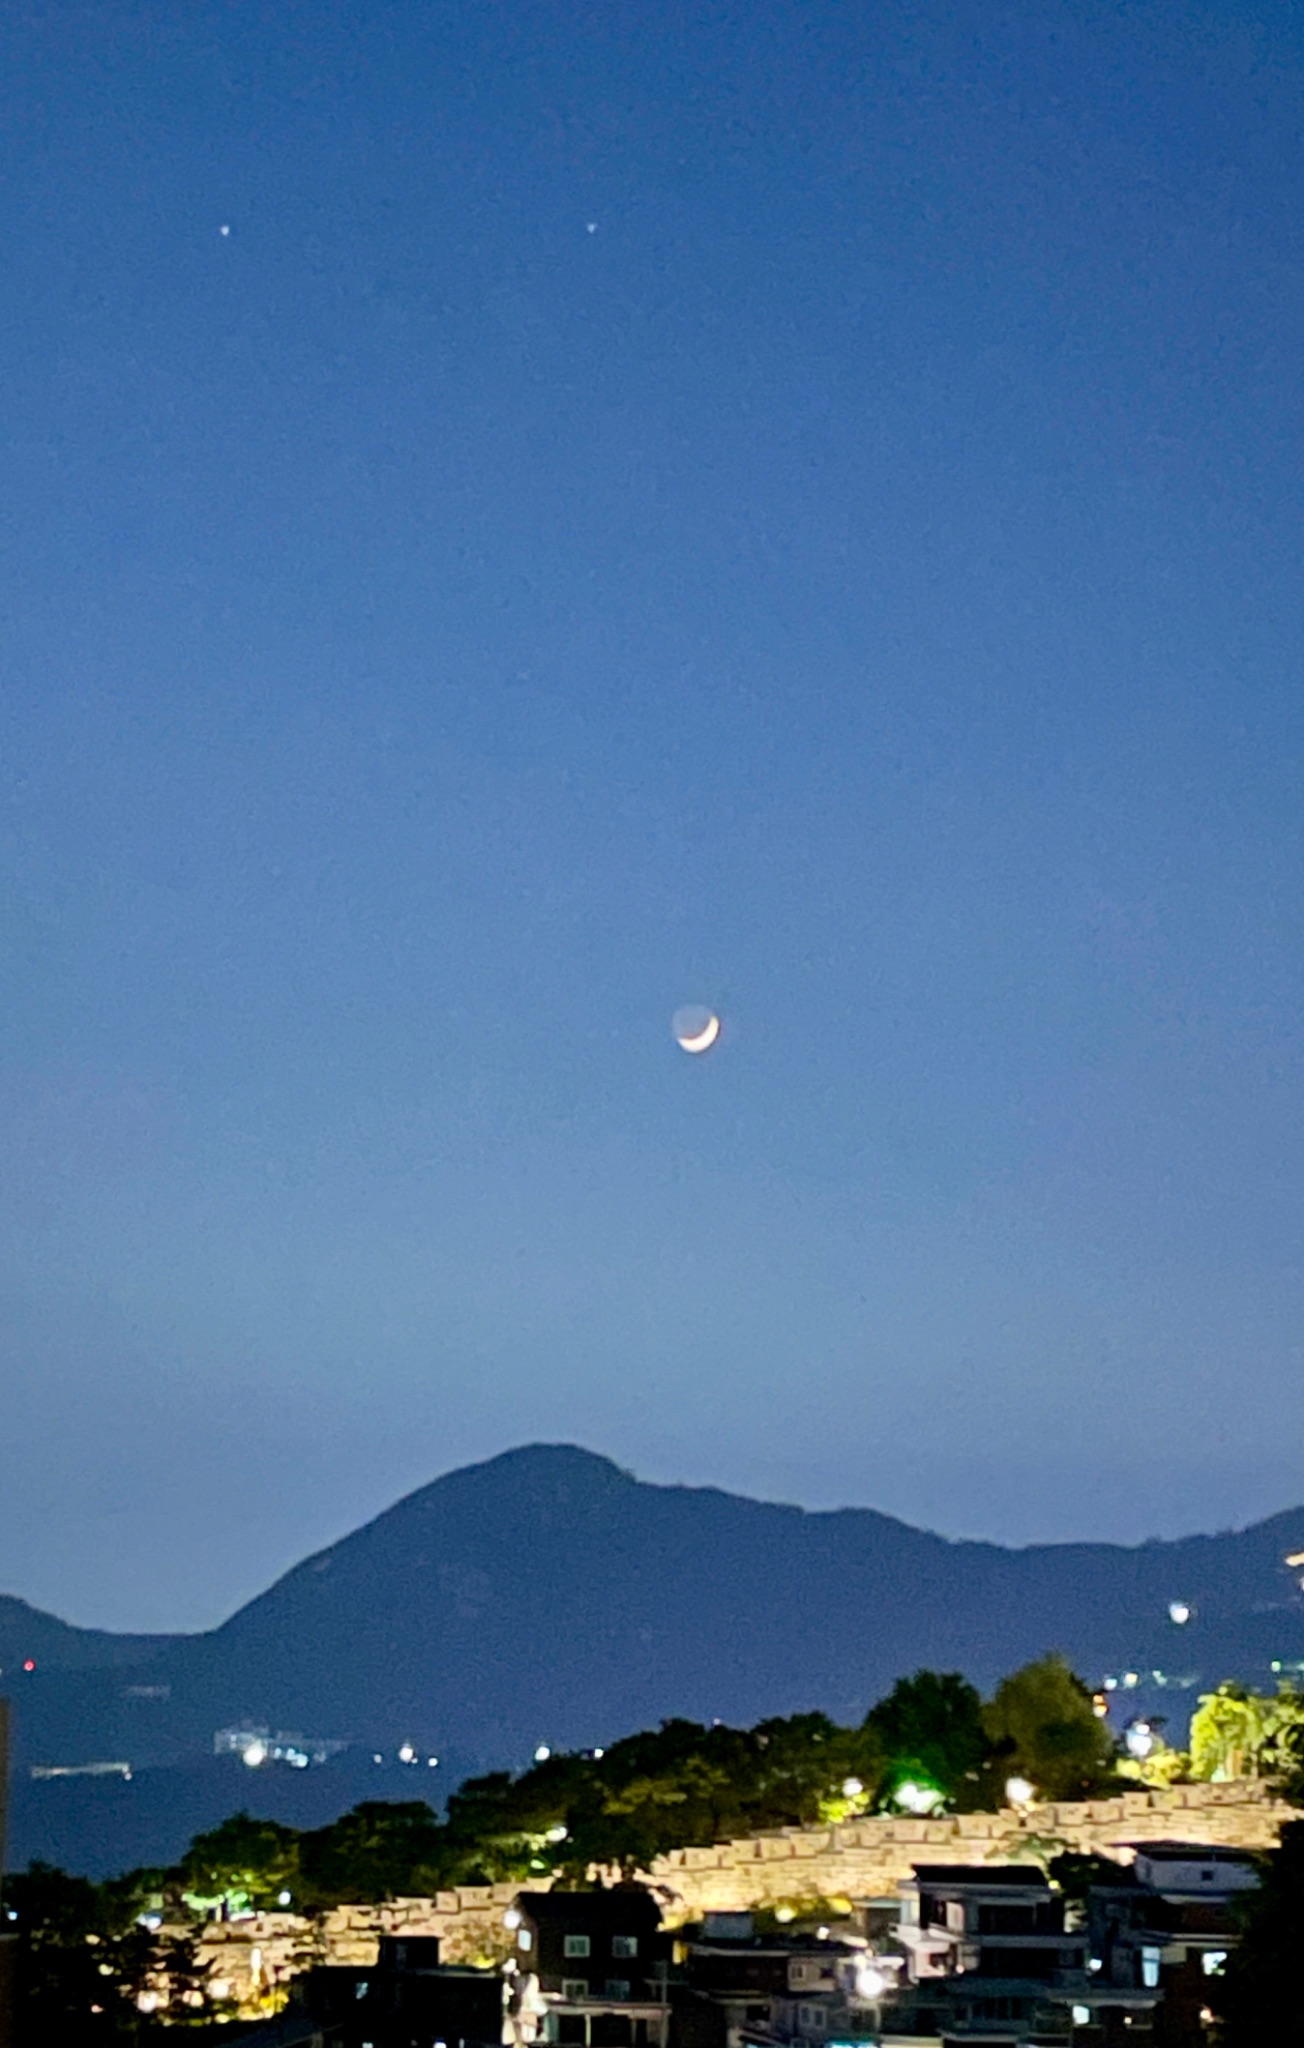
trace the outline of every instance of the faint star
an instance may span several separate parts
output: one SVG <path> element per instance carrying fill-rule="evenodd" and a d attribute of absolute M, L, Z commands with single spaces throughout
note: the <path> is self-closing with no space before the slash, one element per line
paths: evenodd
<path fill-rule="evenodd" d="M 597 229 L 597 222 L 591 221 L 586 224 L 587 232 L 591 235 L 595 233 Z"/>
<path fill-rule="evenodd" d="M 229 237 L 231 231 L 229 224 L 222 224 L 219 229 L 219 232 L 222 237 Z"/>

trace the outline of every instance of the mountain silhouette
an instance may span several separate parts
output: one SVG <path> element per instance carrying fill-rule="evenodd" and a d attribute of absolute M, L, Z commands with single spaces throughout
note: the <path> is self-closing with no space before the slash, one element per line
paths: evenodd
<path fill-rule="evenodd" d="M 214 1631 L 188 1638 L 126 1639 L 68 1630 L 64 1668 L 14 1684 L 22 1762 L 82 1762 L 101 1755 L 129 1759 L 152 1799 L 180 1769 L 211 1768 L 214 1730 L 242 1721 L 351 1743 L 351 1764 L 339 1767 L 342 1804 L 378 1752 L 386 1766 L 366 1788 L 374 1797 L 432 1797 L 469 1769 L 524 1765 L 541 1742 L 555 1749 L 592 1746 L 673 1715 L 738 1724 L 816 1706 L 855 1722 L 898 1676 L 924 1666 L 963 1671 L 982 1688 L 1049 1648 L 1061 1649 L 1087 1678 L 1137 1673 L 1134 1701 L 1183 1729 L 1199 1687 L 1231 1675 L 1259 1685 L 1304 1660 L 1304 1601 L 1285 1555 L 1304 1549 L 1304 1508 L 1237 1532 L 1138 1545 L 1060 1544 L 1016 1548 L 941 1538 L 869 1509 L 812 1512 L 700 1488 L 644 1484 L 606 1458 L 568 1445 L 535 1445 L 447 1474 L 293 1569 Z M 256 1792 L 269 1812 L 286 1774 L 231 1766 L 213 1796 L 228 1810 Z M 393 1764 L 403 1742 L 420 1752 L 422 1772 Z M 94 1796 L 82 1788 L 57 1794 L 69 1814 Z M 330 1767 L 309 1774 L 317 1800 L 333 1777 Z M 1190 1609 L 1184 1626 L 1170 1618 L 1171 1602 Z M 425 1756 L 440 1756 L 439 1776 L 426 1775 Z"/>

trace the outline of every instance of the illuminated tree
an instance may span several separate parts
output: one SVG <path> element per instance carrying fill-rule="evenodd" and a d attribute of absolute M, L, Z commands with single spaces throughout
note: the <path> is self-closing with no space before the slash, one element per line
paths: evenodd
<path fill-rule="evenodd" d="M 907 1779 L 935 1787 L 945 1804 L 954 1810 L 971 1810 L 994 1803 L 989 1762 L 992 1746 L 984 1725 L 980 1694 L 959 1674 L 923 1670 L 898 1681 L 889 1694 L 871 1709 L 865 1724 L 881 1741 L 885 1759 L 885 1784 L 889 1789 Z"/>
<path fill-rule="evenodd" d="M 1227 1682 L 1210 1694 L 1203 1695 L 1191 1724 L 1191 1760 L 1194 1777 L 1218 1781 L 1242 1778 L 1287 1778 L 1298 1772 L 1301 1738 L 1304 1734 L 1304 1696 L 1290 1686 L 1282 1686 L 1276 1695 L 1255 1694 L 1236 1684 Z"/>
<path fill-rule="evenodd" d="M 275 1908 L 284 1892 L 293 1897 L 299 1881 L 299 1838 L 295 1830 L 274 1821 L 255 1819 L 243 1811 L 193 1839 L 180 1866 L 180 1878 L 186 1894 L 196 1899 L 264 1910 Z"/>

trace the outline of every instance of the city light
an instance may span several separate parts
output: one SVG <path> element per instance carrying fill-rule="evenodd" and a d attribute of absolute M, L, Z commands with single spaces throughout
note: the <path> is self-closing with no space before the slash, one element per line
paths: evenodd
<path fill-rule="evenodd" d="M 909 1813 L 919 1816 L 927 1815 L 941 1804 L 942 1796 L 936 1787 L 908 1779 L 897 1787 L 894 1796 L 896 1803 Z"/>
<path fill-rule="evenodd" d="M 1169 1603 L 1168 1612 L 1170 1620 L 1177 1626 L 1185 1626 L 1191 1618 L 1192 1611 L 1189 1603 L 1179 1600 L 1175 1600 Z"/>
<path fill-rule="evenodd" d="M 858 1777 L 850 1776 L 842 1782 L 842 1792 L 844 1797 L 851 1799 L 860 1797 L 864 1789 L 862 1781 Z"/>
<path fill-rule="evenodd" d="M 1151 1724 L 1142 1718 L 1131 1723 L 1125 1732 L 1124 1740 L 1128 1753 L 1134 1760 L 1142 1761 L 1150 1755 L 1155 1746 L 1156 1739 Z"/>
<path fill-rule="evenodd" d="M 1027 1779 L 1021 1776 L 1013 1776 L 1005 1782 L 1004 1790 L 1006 1798 L 1010 1805 L 1015 1807 L 1029 1805 L 1035 1800 L 1035 1789 Z"/>
<path fill-rule="evenodd" d="M 260 1739 L 255 1739 L 248 1744 L 242 1753 L 242 1761 L 248 1768 L 258 1768 L 266 1762 L 268 1753 L 266 1744 Z"/>
<path fill-rule="evenodd" d="M 883 1972 L 872 1964 L 867 1963 L 860 1966 L 857 1971 L 856 1982 L 858 1994 L 865 1999 L 872 2000 L 879 1998 L 887 1987 L 887 1979 Z"/>
<path fill-rule="evenodd" d="M 552 1753 L 549 1744 L 541 1743 L 536 1747 L 533 1759 L 535 1763 L 541 1763 L 546 1761 L 550 1758 Z"/>

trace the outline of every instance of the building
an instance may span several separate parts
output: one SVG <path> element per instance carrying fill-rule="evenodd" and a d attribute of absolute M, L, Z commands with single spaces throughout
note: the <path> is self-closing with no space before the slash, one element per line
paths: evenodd
<path fill-rule="evenodd" d="M 983 2048 L 1023 2048 L 1030 2043 L 1069 2043 L 1090 2009 L 1083 2002 L 1090 1986 L 1087 1933 L 1068 1924 L 1065 1898 L 1038 1867 L 1026 1865 L 999 1866 L 919 1866 L 901 1886 L 901 1911 L 895 1932 L 905 1959 L 904 1984 L 883 2020 L 883 2033 L 932 2035 L 945 2044 L 983 2044 Z"/>
<path fill-rule="evenodd" d="M 623 1885 L 592 1891 L 522 1892 L 504 1918 L 515 1939 L 515 1954 L 510 1964 L 509 2022 L 518 2043 L 541 2039 L 580 2048 L 667 2048 L 670 2006 L 668 1987 L 669 1940 L 661 1931 L 659 1906 L 645 1886 Z"/>
<path fill-rule="evenodd" d="M 877 2000 L 895 1977 L 898 1958 L 885 1959 L 881 1972 L 864 1941 L 834 1938 L 829 1931 L 756 1933 L 753 1915 L 746 1913 L 708 1913 L 697 1935 L 676 1947 L 687 1988 L 710 2000 L 723 2015 L 727 2048 L 758 2041 L 822 2044 L 833 2039 L 856 2041 L 872 2035 Z"/>
<path fill-rule="evenodd" d="M 1208 2039 L 1210 1979 L 1220 1973 L 1239 1936 L 1238 1902 L 1260 1881 L 1254 1857 L 1241 1850 L 1173 1842 L 1137 1843 L 1132 1863 L 1091 1888 L 1088 1899 L 1093 2008 L 1119 1993 L 1130 1994 L 1135 2005 L 1144 2008 L 1156 2048 L 1185 2048 Z M 1134 2023 L 1131 2039 L 1140 2048 L 1146 2036 Z"/>
<path fill-rule="evenodd" d="M 296 2038 L 316 2039 L 337 2048 L 501 2048 L 504 2004 L 503 1980 L 496 1970 L 441 1964 L 438 1937 L 381 1937 L 376 1963 L 370 1967 L 320 1966 L 306 1972 L 294 1985 L 293 2003 L 310 2031 Z"/>

